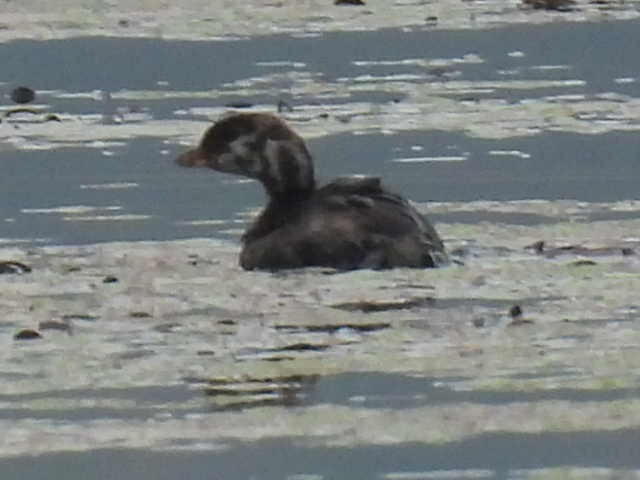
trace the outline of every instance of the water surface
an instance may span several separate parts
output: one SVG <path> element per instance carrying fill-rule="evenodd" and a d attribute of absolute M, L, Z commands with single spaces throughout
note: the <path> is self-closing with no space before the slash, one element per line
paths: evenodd
<path fill-rule="evenodd" d="M 633 47 L 640 41 L 638 21 L 507 27 L 486 31 L 400 31 L 333 33 L 310 39 L 283 35 L 229 42 L 102 38 L 0 43 L 3 90 L 25 83 L 38 89 L 36 113 L 4 116 L 0 129 L 2 256 L 31 264 L 32 274 L 2 277 L 2 372 L 0 466 L 6 478 L 84 477 L 173 478 L 178 475 L 230 478 L 532 478 L 538 476 L 609 478 L 638 476 L 637 443 L 639 423 L 637 255 L 623 255 L 622 248 L 638 251 L 639 62 Z M 211 121 L 241 102 L 254 105 L 241 110 L 274 111 L 279 99 L 294 107 L 282 116 L 309 141 L 322 181 L 353 172 L 382 175 L 387 185 L 413 199 L 436 223 L 456 261 L 444 270 L 334 273 L 318 270 L 275 275 L 240 271 L 237 265 L 238 236 L 265 199 L 257 184 L 210 172 L 179 169 L 172 159 L 196 141 Z M 22 328 L 40 329 L 43 340 L 16 342 L 12 336 Z M 507 311 L 514 304 L 522 305 L 529 323 L 513 326 Z M 547 255 L 524 248 L 541 239 L 548 243 Z M 570 245 L 609 249 L 597 255 L 587 250 L 553 249 Z M 62 120 L 43 122 L 48 112 Z M 13 108 L 5 97 L 4 114 Z"/>

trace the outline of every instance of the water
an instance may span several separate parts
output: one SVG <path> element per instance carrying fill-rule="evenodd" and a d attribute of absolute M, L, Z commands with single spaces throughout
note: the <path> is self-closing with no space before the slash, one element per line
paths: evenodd
<path fill-rule="evenodd" d="M 605 478 L 638 477 L 637 440 L 639 433 L 637 255 L 622 256 L 621 248 L 639 249 L 640 204 L 637 197 L 639 130 L 638 21 L 506 27 L 489 31 L 384 31 L 328 34 L 312 39 L 279 36 L 230 42 L 201 42 L 85 38 L 42 42 L 18 41 L 0 44 L 3 88 L 25 83 L 38 90 L 37 113 L 3 118 L 1 125 L 2 257 L 24 261 L 35 269 L 30 275 L 2 276 L 0 424 L 5 435 L 0 442 L 1 478 L 172 478 L 186 474 L 194 478 L 527 478 L 541 476 Z M 238 237 L 251 213 L 265 202 L 258 185 L 211 172 L 179 169 L 173 162 L 231 102 L 248 102 L 271 112 L 281 98 L 295 107 L 284 116 L 309 142 L 322 181 L 351 172 L 383 175 L 386 184 L 417 202 L 436 224 L 459 265 L 433 271 L 354 272 L 332 275 L 316 270 L 277 275 L 241 272 L 236 264 Z M 560 255 L 541 256 L 523 248 L 541 239 L 554 246 L 610 247 L 605 256 L 560 249 Z M 22 328 L 40 329 L 44 340 L 18 343 L 12 336 Z M 519 303 L 532 323 L 512 327 L 507 311 Z M 45 113 L 56 113 L 62 122 L 42 122 Z M 43 328 L 52 319 L 65 329 Z"/>
<path fill-rule="evenodd" d="M 321 179 L 328 180 L 340 174 L 363 173 L 382 175 L 389 186 L 417 202 L 570 198 L 585 201 L 611 201 L 635 198 L 637 135 L 638 60 L 627 52 L 637 36 L 637 21 L 588 24 L 507 27 L 489 32 L 455 31 L 405 33 L 397 30 L 331 34 L 309 40 L 282 36 L 234 42 L 175 42 L 140 39 L 73 39 L 47 42 L 17 41 L 0 45 L 5 85 L 26 83 L 36 88 L 47 112 L 60 114 L 63 123 L 29 124 L 6 121 L 0 126 L 3 138 L 22 148 L 3 151 L 5 201 L 0 210 L 6 240 L 36 238 L 51 243 L 92 243 L 102 241 L 187 238 L 243 228 L 226 224 L 236 213 L 258 208 L 265 200 L 255 184 L 235 184 L 227 177 L 177 169 L 171 160 L 202 134 L 210 117 L 215 118 L 227 103 L 242 100 L 271 111 L 282 97 L 296 108 L 289 121 L 309 139 Z M 54 209 L 77 205 L 92 207 L 103 222 L 87 220 L 87 213 L 69 215 Z M 463 161 L 396 163 L 392 160 L 410 157 L 459 158 Z M 401 74 L 417 75 L 416 81 L 374 80 Z M 185 223 L 200 220 L 221 220 L 218 226 Z M 427 67 L 415 61 L 397 64 L 402 59 L 426 59 Z M 140 59 L 132 65 L 124 50 Z M 314 116 L 328 111 L 330 118 L 325 121 Z M 226 58 L 223 69 L 215 58 Z M 465 56 L 475 56 L 478 60 L 464 61 Z M 373 80 L 357 80 L 369 74 Z"/>

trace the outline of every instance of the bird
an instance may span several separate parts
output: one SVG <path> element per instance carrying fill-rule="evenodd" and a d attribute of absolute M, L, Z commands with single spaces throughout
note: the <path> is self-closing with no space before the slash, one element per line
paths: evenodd
<path fill-rule="evenodd" d="M 232 113 L 224 116 L 207 129 L 197 147 L 187 151 L 176 159 L 177 164 L 186 167 L 207 167 L 220 172 L 239 175 L 257 180 L 262 184 L 268 197 L 268 203 L 242 237 L 242 248 L 238 262 L 243 269 L 273 271 L 311 267 L 327 267 L 339 270 L 372 269 L 377 270 L 399 267 L 420 268 L 439 267 L 449 262 L 443 242 L 433 226 L 404 198 L 385 189 L 379 177 L 371 176 L 341 177 L 319 188 L 315 180 L 313 159 L 303 139 L 280 118 L 270 113 Z"/>

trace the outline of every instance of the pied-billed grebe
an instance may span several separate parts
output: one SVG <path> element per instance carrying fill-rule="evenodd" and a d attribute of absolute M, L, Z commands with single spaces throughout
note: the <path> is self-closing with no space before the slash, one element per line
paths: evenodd
<path fill-rule="evenodd" d="M 380 269 L 398 267 L 435 267 L 448 261 L 442 241 L 431 224 L 404 199 L 383 189 L 378 177 L 350 177 L 340 178 L 320 188 L 316 188 L 312 158 L 303 140 L 280 119 L 270 114 L 249 113 L 230 115 L 217 122 L 206 131 L 198 147 L 183 154 L 176 161 L 182 166 L 207 166 L 218 171 L 242 175 L 260 180 L 269 196 L 268 205 L 244 235 L 240 263 L 244 269 L 274 270 L 312 266 L 323 266 L 346 270 L 364 268 Z"/>

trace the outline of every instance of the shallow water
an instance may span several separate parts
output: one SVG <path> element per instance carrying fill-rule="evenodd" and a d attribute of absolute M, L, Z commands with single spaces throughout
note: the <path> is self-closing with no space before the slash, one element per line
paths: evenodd
<path fill-rule="evenodd" d="M 638 262 L 640 207 L 637 192 L 639 137 L 638 21 L 499 28 L 491 31 L 384 31 L 328 34 L 312 39 L 278 36 L 235 42 L 194 42 L 95 38 L 0 43 L 3 87 L 25 82 L 38 89 L 37 113 L 6 116 L 0 124 L 2 242 L 1 258 L 23 261 L 34 269 L 29 275 L 0 275 L 4 316 L 1 322 L 0 467 L 3 479 L 65 477 L 172 478 L 182 475 L 229 478 L 637 478 L 640 474 L 637 446 L 640 424 L 638 353 Z M 309 140 L 322 180 L 349 173 L 380 174 L 388 185 L 412 198 L 437 224 L 456 262 L 443 270 L 333 273 L 321 269 L 275 275 L 243 272 L 236 266 L 238 234 L 264 199 L 257 185 L 205 171 L 179 169 L 172 161 L 232 102 L 248 102 L 272 112 L 279 98 L 294 106 L 284 117 Z M 26 327 L 40 330 L 42 340 L 14 341 L 12 335 Z M 530 322 L 514 326 L 507 312 L 516 303 Z M 547 242 L 547 255 L 524 248 L 541 239 Z M 569 244 L 609 250 L 552 250 Z M 42 122 L 45 113 L 56 113 L 62 122 Z M 122 52 L 133 52 L 141 60 L 132 66 Z M 223 69 L 215 58 L 228 58 Z"/>

